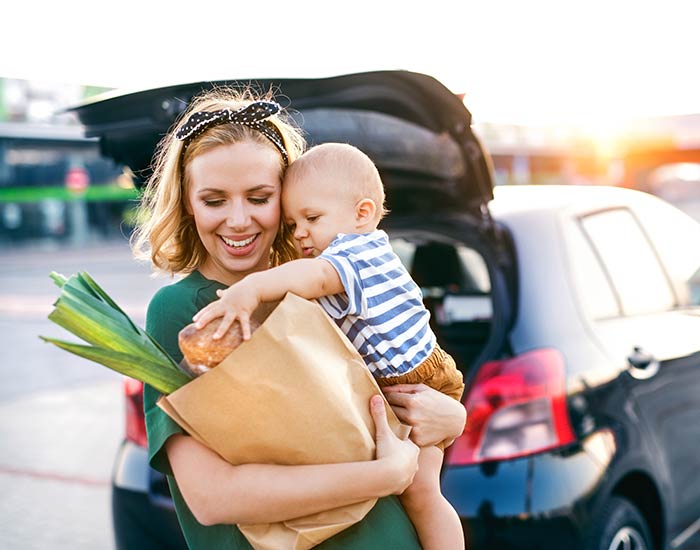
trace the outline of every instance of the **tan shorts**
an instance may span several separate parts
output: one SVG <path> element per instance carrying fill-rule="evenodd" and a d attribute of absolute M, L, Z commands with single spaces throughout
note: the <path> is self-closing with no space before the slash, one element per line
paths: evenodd
<path fill-rule="evenodd" d="M 378 378 L 377 383 L 381 387 L 403 384 L 424 384 L 460 401 L 464 390 L 463 375 L 457 368 L 454 359 L 437 345 L 430 356 L 414 369 L 404 374 L 392 377 Z M 441 442 L 435 445 L 444 450 L 446 442 Z"/>

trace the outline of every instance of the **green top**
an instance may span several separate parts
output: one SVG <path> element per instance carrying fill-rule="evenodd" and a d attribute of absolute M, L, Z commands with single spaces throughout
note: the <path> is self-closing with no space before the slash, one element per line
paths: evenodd
<path fill-rule="evenodd" d="M 204 526 L 198 523 L 185 503 L 174 478 L 163 445 L 171 435 L 184 433 L 182 429 L 155 404 L 161 394 L 146 384 L 144 391 L 144 405 L 148 438 L 150 463 L 152 467 L 166 474 L 180 524 L 189 547 L 196 550 L 253 550 L 250 545 L 235 525 Z M 181 280 L 162 288 L 155 294 L 148 307 L 146 329 L 178 363 L 183 357 L 178 347 L 177 334 L 186 325 L 190 323 L 193 315 L 200 309 L 217 298 L 215 293 L 217 289 L 224 289 L 225 285 L 206 279 L 198 272 L 194 272 Z M 317 546 L 317 550 L 419 550 L 419 544 L 415 531 L 397 498 L 392 496 L 379 499 L 377 503 L 363 520 Z"/>

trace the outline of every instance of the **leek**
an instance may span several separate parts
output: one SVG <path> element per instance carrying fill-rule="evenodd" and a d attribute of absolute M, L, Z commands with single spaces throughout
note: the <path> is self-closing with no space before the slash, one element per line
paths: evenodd
<path fill-rule="evenodd" d="M 190 375 L 186 374 L 158 343 L 132 320 L 85 271 L 67 278 L 53 271 L 50 276 L 61 291 L 48 318 L 89 345 L 79 344 L 42 336 L 42 340 L 74 354 L 100 364 L 124 375 L 149 384 L 162 393 L 169 394 L 191 380 Z"/>

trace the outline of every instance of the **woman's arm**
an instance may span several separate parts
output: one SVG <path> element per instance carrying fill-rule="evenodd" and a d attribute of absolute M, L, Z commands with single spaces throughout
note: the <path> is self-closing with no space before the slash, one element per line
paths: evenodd
<path fill-rule="evenodd" d="M 412 426 L 411 439 L 420 447 L 432 445 L 445 440 L 451 441 L 461 435 L 464 429 L 466 421 L 466 410 L 463 404 L 440 392 L 423 384 L 410 385 L 406 384 L 381 388 L 397 417 L 404 423 Z"/>
<path fill-rule="evenodd" d="M 412 442 L 399 440 L 388 427 L 383 401 L 377 396 L 372 399 L 371 411 L 376 427 L 377 457 L 372 461 L 334 464 L 291 466 L 252 464 L 232 466 L 215 453 L 188 436 L 178 435 L 171 437 L 166 444 L 166 451 L 174 474 L 187 505 L 199 522 L 205 525 L 241 523 L 267 523 L 281 521 L 391 494 L 400 494 L 412 481 L 417 468 L 418 448 Z"/>

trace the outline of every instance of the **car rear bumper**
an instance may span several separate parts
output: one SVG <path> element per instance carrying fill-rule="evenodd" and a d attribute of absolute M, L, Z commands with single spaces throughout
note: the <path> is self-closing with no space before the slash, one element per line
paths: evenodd
<path fill-rule="evenodd" d="M 186 548 L 173 505 L 170 498 L 165 477 L 149 467 L 147 450 L 129 441 L 124 441 L 117 454 L 112 477 L 112 515 L 115 538 L 115 546 L 117 550 L 138 548 L 145 550 L 154 550 Z"/>
<path fill-rule="evenodd" d="M 601 431 L 591 435 L 584 442 L 564 449 L 523 458 L 471 466 L 445 466 L 442 479 L 442 492 L 456 509 L 462 521 L 467 539 L 467 547 L 474 550 L 510 550 L 563 548 L 574 550 L 580 547 L 580 542 L 601 498 L 606 492 L 606 472 L 614 451 L 609 432 Z"/>

